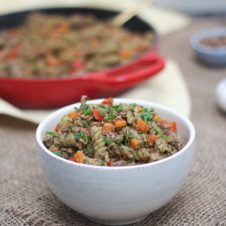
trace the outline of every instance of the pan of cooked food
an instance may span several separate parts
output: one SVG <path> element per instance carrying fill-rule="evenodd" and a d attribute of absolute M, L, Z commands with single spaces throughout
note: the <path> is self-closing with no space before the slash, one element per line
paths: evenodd
<path fill-rule="evenodd" d="M 50 9 L 39 9 L 8 14 L 0 16 L 0 97 L 21 108 L 55 108 L 78 101 L 81 95 L 85 94 L 93 98 L 111 96 L 115 95 L 157 74 L 164 66 L 164 60 L 156 54 L 157 34 L 154 28 L 149 24 L 145 22 L 138 17 L 133 18 L 121 27 L 113 25 L 112 18 L 119 12 L 108 10 L 89 8 L 52 8 Z"/>

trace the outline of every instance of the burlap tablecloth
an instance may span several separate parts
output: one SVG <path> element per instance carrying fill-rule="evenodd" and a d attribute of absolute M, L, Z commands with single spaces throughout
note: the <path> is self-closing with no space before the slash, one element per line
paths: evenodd
<path fill-rule="evenodd" d="M 214 92 L 215 87 L 218 81 L 226 76 L 226 70 L 209 68 L 199 64 L 195 61 L 189 43 L 190 35 L 201 28 L 217 25 L 223 25 L 226 20 L 214 19 L 196 19 L 190 27 L 180 32 L 166 36 L 161 39 L 161 51 L 164 55 L 177 60 L 183 71 L 191 93 L 193 106 L 191 119 L 194 123 L 197 131 L 197 144 L 193 166 L 185 185 L 176 197 L 164 207 L 153 213 L 143 221 L 134 225 L 172 226 L 180 225 L 221 226 L 226 225 L 226 141 L 225 137 L 226 131 L 226 114 L 221 113 L 215 105 Z M 0 225 L 64 225 L 68 226 L 73 225 L 97 225 L 62 204 L 51 192 L 48 188 L 43 178 L 37 158 L 35 138 L 34 140 L 36 126 L 31 124 L 4 116 L 0 116 Z"/>

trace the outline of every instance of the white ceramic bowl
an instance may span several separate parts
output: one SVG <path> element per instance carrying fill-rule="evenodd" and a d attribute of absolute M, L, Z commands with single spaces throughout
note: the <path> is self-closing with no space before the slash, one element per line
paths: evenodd
<path fill-rule="evenodd" d="M 53 192 L 63 203 L 94 221 L 101 223 L 114 225 L 121 224 L 127 224 L 139 221 L 171 200 L 181 188 L 184 183 L 192 162 L 193 150 L 193 146 L 195 138 L 195 130 L 192 124 L 189 120 L 178 113 L 164 106 L 149 102 L 143 101 L 124 99 L 114 99 L 114 103 L 136 103 L 148 107 L 152 107 L 164 118 L 171 120 L 175 120 L 177 123 L 178 132 L 182 137 L 186 143 L 183 149 L 171 156 L 159 161 L 151 163 L 133 166 L 110 167 L 100 166 L 94 166 L 76 163 L 67 160 L 59 157 L 47 150 L 42 141 L 45 131 L 53 130 L 60 118 L 80 103 L 74 104 L 60 109 L 48 116 L 38 127 L 36 133 L 36 137 L 39 148 L 39 154 L 41 163 L 45 177 L 50 188 Z M 89 103 L 99 103 L 103 100 L 94 100 Z"/>

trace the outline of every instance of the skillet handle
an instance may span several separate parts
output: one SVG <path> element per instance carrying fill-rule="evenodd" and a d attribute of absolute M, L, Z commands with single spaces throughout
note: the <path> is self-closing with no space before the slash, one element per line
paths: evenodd
<path fill-rule="evenodd" d="M 129 88 L 155 75 L 161 70 L 164 68 L 165 63 L 162 57 L 158 56 L 156 52 L 152 51 L 147 54 L 140 59 L 135 61 L 135 62 L 122 66 L 118 68 L 105 71 L 106 72 L 101 72 L 93 73 L 89 76 L 83 78 L 87 80 L 87 82 L 92 82 L 93 85 L 97 85 L 99 88 L 104 89 L 112 89 L 110 90 L 119 89 L 124 89 Z"/>

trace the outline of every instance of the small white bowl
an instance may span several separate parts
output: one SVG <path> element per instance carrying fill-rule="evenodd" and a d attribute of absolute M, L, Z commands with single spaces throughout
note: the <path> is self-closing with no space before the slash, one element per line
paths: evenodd
<path fill-rule="evenodd" d="M 215 92 L 216 100 L 218 105 L 221 110 L 226 112 L 226 78 L 225 78 L 219 82 L 216 88 Z"/>
<path fill-rule="evenodd" d="M 151 163 L 133 166 L 110 167 L 86 165 L 72 162 L 52 154 L 44 145 L 42 141 L 44 135 L 46 131 L 53 130 L 60 118 L 75 107 L 79 107 L 79 103 L 68 106 L 60 109 L 48 116 L 38 127 L 36 133 L 36 137 L 39 148 L 39 154 L 41 163 L 45 177 L 50 188 L 59 199 L 68 206 L 92 220 L 97 222 L 111 225 L 128 224 L 142 220 L 152 212 L 158 209 L 170 201 L 178 192 L 184 183 L 192 162 L 193 152 L 193 146 L 195 138 L 195 129 L 191 122 L 186 118 L 175 111 L 161 105 L 145 101 L 125 99 L 114 99 L 114 103 L 136 103 L 148 107 L 152 107 L 164 118 L 176 121 L 177 123 L 178 132 L 185 141 L 185 146 L 177 153 L 164 159 Z M 103 100 L 94 100 L 89 103 L 99 103 Z"/>

